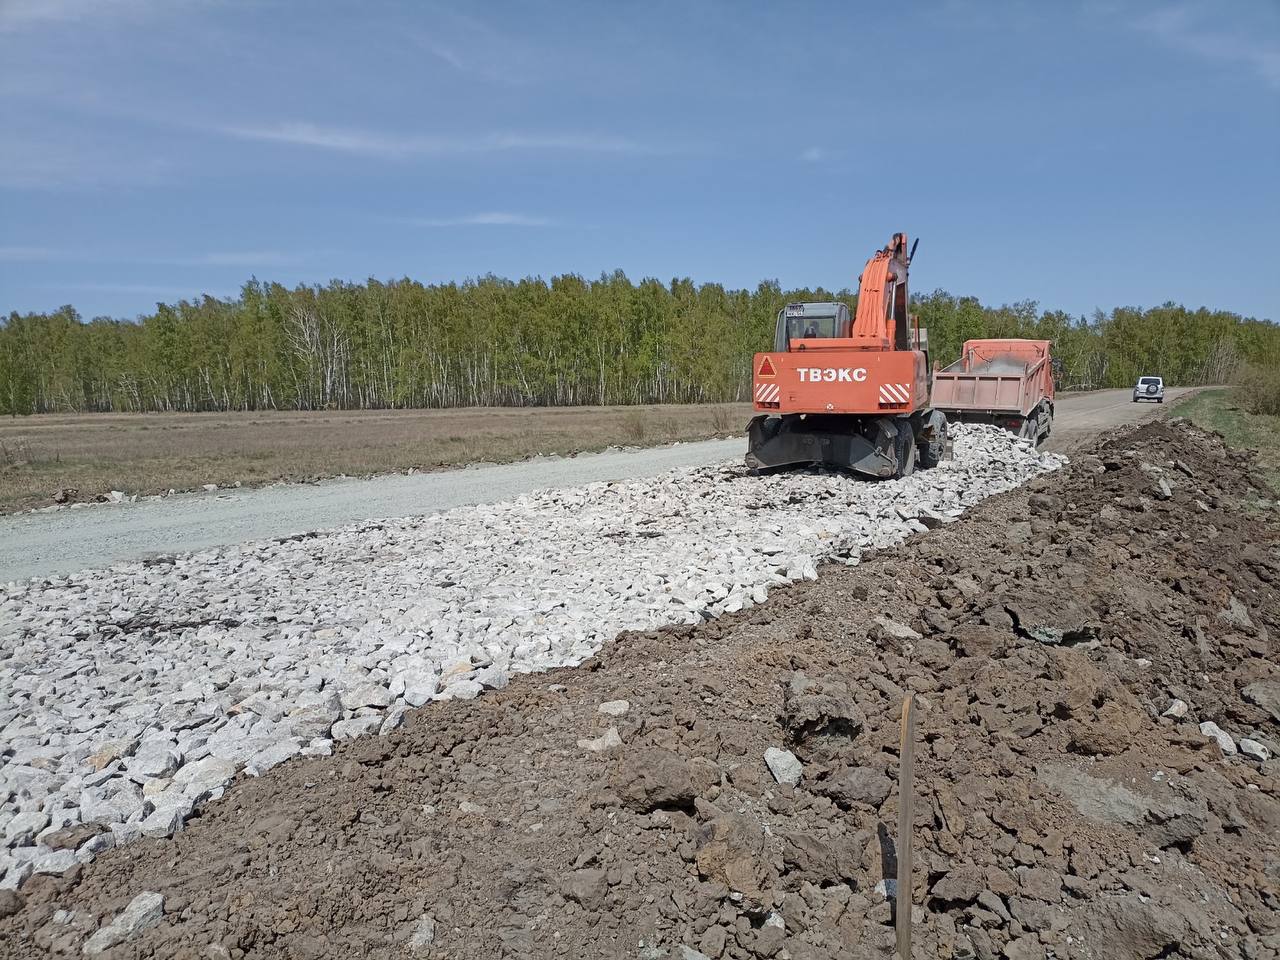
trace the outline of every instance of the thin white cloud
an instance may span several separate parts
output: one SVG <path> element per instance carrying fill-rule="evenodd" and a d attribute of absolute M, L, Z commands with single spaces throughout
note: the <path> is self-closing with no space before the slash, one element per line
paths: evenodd
<path fill-rule="evenodd" d="M 140 294 L 191 299 L 198 299 L 206 294 L 202 292 L 194 292 L 191 287 L 168 286 L 144 284 L 104 282 L 79 282 L 60 284 L 41 284 L 42 289 L 65 289 L 111 293 Z M 212 293 L 211 296 L 223 296 L 227 294 Z"/>
<path fill-rule="evenodd" d="M 554 225 L 555 221 L 550 219 L 509 212 L 484 212 L 469 215 L 443 218 L 401 218 L 399 222 L 425 227 L 488 226 L 542 227 Z"/>
<path fill-rule="evenodd" d="M 88 10 L 93 7 L 92 0 L 5 0 L 0 5 L 0 32 L 11 32 L 33 24 L 78 20 Z"/>
<path fill-rule="evenodd" d="M 171 176 L 171 163 L 162 155 L 136 156 L 128 146 L 111 143 L 99 144 L 93 152 L 86 151 L 83 143 L 61 134 L 52 137 L 30 136 L 22 131 L 5 130 L 0 136 L 0 188 L 40 190 L 66 188 L 88 188 L 121 184 L 156 183 Z"/>
<path fill-rule="evenodd" d="M 438 156 L 526 151 L 552 151 L 624 154 L 642 154 L 660 152 L 644 144 L 624 138 L 598 134 L 550 134 L 496 133 L 466 137 L 454 137 L 392 134 L 357 129 L 325 126 L 302 122 L 281 122 L 277 124 L 221 127 L 216 130 L 226 135 L 247 140 L 295 145 L 390 159 L 400 159 L 416 156 Z"/>
<path fill-rule="evenodd" d="M 285 122 L 268 126 L 232 126 L 220 128 L 221 133 L 242 139 L 305 146 L 351 153 L 399 157 L 414 151 L 417 146 L 402 138 L 387 137 L 368 132 L 321 127 L 307 123 Z"/>
<path fill-rule="evenodd" d="M 0 246 L 0 262 L 45 262 L 82 263 L 209 267 L 231 266 L 251 268 L 294 265 L 300 262 L 301 257 L 277 251 L 243 251 L 213 252 L 183 257 L 173 257 L 138 255 L 132 256 L 81 249 L 59 249 L 37 246 Z"/>
<path fill-rule="evenodd" d="M 545 76 L 545 54 L 527 34 L 507 33 L 498 30 L 482 20 L 456 11 L 440 10 L 436 23 L 431 26 L 429 32 L 415 31 L 408 35 L 412 42 L 456 71 L 485 82 L 506 86 L 521 85 L 538 76 Z"/>
<path fill-rule="evenodd" d="M 469 72 L 469 66 L 457 52 L 446 45 L 436 42 L 423 40 L 421 46 L 427 51 L 449 65 L 462 72 Z"/>
<path fill-rule="evenodd" d="M 178 265 L 207 266 L 240 266 L 249 267 L 290 265 L 298 262 L 298 257 L 275 251 L 233 251 L 207 253 L 199 256 L 168 261 Z"/>
<path fill-rule="evenodd" d="M 1242 28 L 1226 29 L 1220 6 L 1195 3 L 1183 3 L 1157 10 L 1139 19 L 1134 25 L 1136 29 L 1156 38 L 1170 47 L 1210 60 L 1246 68 L 1257 74 L 1271 89 L 1280 91 L 1280 41 L 1266 38 L 1265 30 L 1250 32 Z"/>
<path fill-rule="evenodd" d="M 93 17 L 98 18 L 119 15 L 134 16 L 145 11 L 147 7 L 172 6 L 169 2 L 161 4 L 154 0 L 0 0 L 0 33 L 9 33 L 43 25 L 79 22 Z"/>
<path fill-rule="evenodd" d="M 827 155 L 825 150 L 819 147 L 814 146 L 804 150 L 801 155 L 801 159 L 807 162 L 819 162 L 825 159 Z"/>
<path fill-rule="evenodd" d="M 0 262 L 40 262 L 59 259 L 58 252 L 49 248 L 25 246 L 0 246 Z"/>

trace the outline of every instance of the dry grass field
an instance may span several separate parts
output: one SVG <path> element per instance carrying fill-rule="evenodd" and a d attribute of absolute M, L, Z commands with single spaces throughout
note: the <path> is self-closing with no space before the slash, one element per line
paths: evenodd
<path fill-rule="evenodd" d="M 626 407 L 508 408 L 212 414 L 120 414 L 48 415 L 0 420 L 0 513 L 51 505 L 57 490 L 75 488 L 74 500 L 93 500 L 114 490 L 143 495 L 198 488 L 207 483 L 255 485 L 280 481 L 301 482 L 342 475 L 361 476 L 415 469 L 425 470 L 476 462 L 509 462 L 533 456 L 587 452 L 617 445 L 649 445 L 743 433 L 752 411 L 749 404 Z"/>

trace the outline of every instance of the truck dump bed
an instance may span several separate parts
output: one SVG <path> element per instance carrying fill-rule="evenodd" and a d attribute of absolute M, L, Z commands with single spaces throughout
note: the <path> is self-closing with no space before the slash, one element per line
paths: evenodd
<path fill-rule="evenodd" d="M 934 406 L 956 419 L 965 419 L 965 414 L 1027 416 L 1044 400 L 1053 401 L 1053 381 L 1049 353 L 1050 341 L 1018 339 L 967 340 L 961 359 L 934 373 L 932 400 Z"/>

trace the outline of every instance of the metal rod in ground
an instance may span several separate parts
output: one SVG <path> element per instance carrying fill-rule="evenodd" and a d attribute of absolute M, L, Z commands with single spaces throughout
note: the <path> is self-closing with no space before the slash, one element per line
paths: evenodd
<path fill-rule="evenodd" d="M 912 842 L 914 802 L 914 694 L 908 694 L 903 703 L 901 724 L 897 853 L 896 910 L 896 930 L 897 950 L 900 960 L 911 960 L 912 892 Z"/>

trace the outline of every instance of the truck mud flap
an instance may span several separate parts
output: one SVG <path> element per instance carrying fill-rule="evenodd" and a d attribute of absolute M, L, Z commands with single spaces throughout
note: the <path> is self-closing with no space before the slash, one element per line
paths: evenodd
<path fill-rule="evenodd" d="M 745 464 L 752 469 L 764 469 L 815 464 L 827 465 L 880 478 L 893 476 L 896 466 L 894 447 L 895 425 L 884 420 L 877 421 L 876 443 L 859 433 L 826 426 L 816 418 L 810 420 L 788 417 L 771 417 L 766 415 L 753 418 L 748 429 L 749 445 Z"/>

